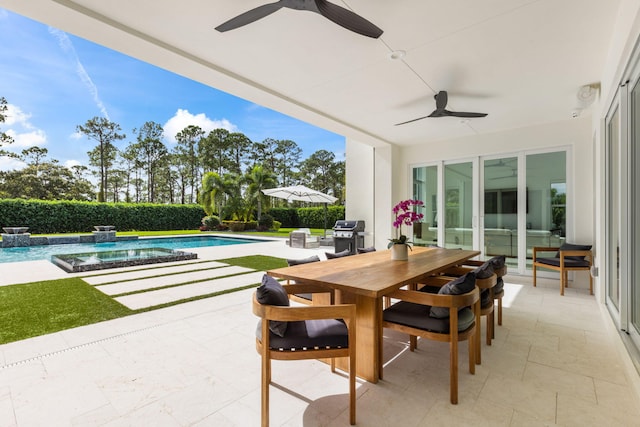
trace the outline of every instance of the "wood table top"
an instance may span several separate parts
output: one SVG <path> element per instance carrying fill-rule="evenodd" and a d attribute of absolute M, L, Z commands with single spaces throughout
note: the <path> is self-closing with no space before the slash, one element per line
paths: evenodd
<path fill-rule="evenodd" d="M 437 248 L 414 247 L 406 261 L 392 260 L 389 250 L 377 251 L 318 262 L 299 265 L 271 270 L 267 272 L 271 276 L 284 279 L 294 280 L 299 283 L 305 283 L 322 285 L 341 290 L 374 298 L 378 298 L 404 285 L 416 283 L 429 276 L 440 272 L 480 254 L 480 251 Z"/>

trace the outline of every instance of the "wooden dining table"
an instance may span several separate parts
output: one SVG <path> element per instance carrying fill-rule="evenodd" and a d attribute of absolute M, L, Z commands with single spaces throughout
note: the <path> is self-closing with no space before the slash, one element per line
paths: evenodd
<path fill-rule="evenodd" d="M 440 248 L 414 247 L 406 261 L 391 260 L 390 251 L 386 250 L 366 253 L 323 261 L 270 270 L 266 273 L 275 278 L 293 280 L 297 283 L 315 284 L 334 290 L 336 303 L 356 303 L 356 370 L 359 377 L 373 383 L 377 382 L 382 376 L 382 297 L 387 294 L 404 286 L 419 283 L 426 278 L 479 255 L 480 251 Z"/>

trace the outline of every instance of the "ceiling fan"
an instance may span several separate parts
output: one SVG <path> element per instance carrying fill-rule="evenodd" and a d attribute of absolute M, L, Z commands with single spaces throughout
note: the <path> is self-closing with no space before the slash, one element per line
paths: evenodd
<path fill-rule="evenodd" d="M 418 118 L 404 122 L 396 124 L 396 126 L 401 125 L 428 118 L 450 117 L 469 118 L 475 118 L 484 117 L 488 115 L 486 113 L 464 112 L 459 112 L 447 110 L 446 107 L 448 100 L 448 96 L 446 91 L 439 91 L 434 97 L 436 101 L 436 108 L 430 115 Z"/>
<path fill-rule="evenodd" d="M 279 1 L 262 5 L 241 14 L 223 23 L 215 28 L 218 32 L 224 32 L 238 28 L 251 23 L 267 16 L 283 8 L 316 12 L 337 24 L 347 29 L 362 35 L 373 38 L 378 38 L 384 32 L 380 28 L 364 18 L 349 10 L 325 0 L 279 0 Z"/>

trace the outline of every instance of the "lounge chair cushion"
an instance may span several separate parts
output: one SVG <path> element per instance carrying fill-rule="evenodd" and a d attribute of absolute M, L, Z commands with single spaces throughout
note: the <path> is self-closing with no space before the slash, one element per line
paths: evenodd
<path fill-rule="evenodd" d="M 263 276 L 261 285 L 257 288 L 256 297 L 259 303 L 264 305 L 289 306 L 289 298 L 287 292 L 279 282 L 272 277 L 265 274 Z M 288 322 L 271 320 L 269 324 L 269 329 L 276 335 L 282 337 L 285 335 L 288 326 Z"/>
<path fill-rule="evenodd" d="M 560 258 L 560 251 L 574 251 L 572 250 L 580 251 L 584 251 L 591 250 L 592 246 L 590 245 L 578 245 L 567 243 L 563 243 L 560 248 L 558 252 L 556 253 L 555 258 Z M 579 260 L 584 260 L 584 256 L 569 256 L 565 258 L 565 265 L 567 259 L 571 259 L 581 261 Z"/>
<path fill-rule="evenodd" d="M 432 307 L 408 302 L 400 301 L 383 311 L 383 320 L 432 332 L 448 334 L 450 332 L 449 321 L 448 308 L 444 308 L 447 312 L 446 317 L 438 318 L 429 315 L 434 308 L 442 308 L 440 307 Z M 474 315 L 472 310 L 468 308 L 464 308 L 458 312 L 458 331 L 464 331 L 474 324 Z"/>
<path fill-rule="evenodd" d="M 348 249 L 343 250 L 343 251 L 335 253 L 325 252 L 327 259 L 331 259 L 343 257 L 352 255 L 351 254 L 351 251 Z"/>
<path fill-rule="evenodd" d="M 442 286 L 438 292 L 438 294 L 449 295 L 461 295 L 472 291 L 475 287 L 476 276 L 474 272 L 470 272 Z M 437 318 L 445 318 L 449 317 L 449 309 L 445 307 L 431 307 L 430 316 Z"/>
<path fill-rule="evenodd" d="M 320 320 L 315 320 L 295 321 L 289 322 L 286 333 L 282 336 L 275 334 L 271 330 L 270 337 L 270 349 L 278 349 L 284 351 L 303 350 L 317 348 L 348 348 L 348 330 L 343 320 L 327 319 Z M 256 335 L 259 340 L 262 340 L 261 327 L 262 320 L 259 320 Z"/>
<path fill-rule="evenodd" d="M 301 259 L 287 259 L 287 262 L 288 266 L 292 266 L 297 265 L 310 263 L 315 262 L 320 262 L 320 258 L 316 255 L 314 255 L 307 258 Z"/>

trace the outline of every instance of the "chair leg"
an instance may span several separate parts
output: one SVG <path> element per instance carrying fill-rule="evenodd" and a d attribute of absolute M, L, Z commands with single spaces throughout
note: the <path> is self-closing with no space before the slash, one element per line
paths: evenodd
<path fill-rule="evenodd" d="M 269 427 L 269 388 L 271 380 L 271 365 L 270 360 L 268 356 L 262 356 L 262 387 L 261 410 L 262 415 L 261 426 L 264 427 Z"/>
<path fill-rule="evenodd" d="M 502 326 L 502 298 L 501 296 L 498 300 L 498 325 Z"/>
<path fill-rule="evenodd" d="M 355 426 L 356 422 L 356 390 L 355 386 L 356 382 L 355 378 L 356 376 L 356 363 L 355 350 L 350 349 L 349 364 L 349 384 L 350 406 L 350 424 Z"/>
<path fill-rule="evenodd" d="M 589 285 L 590 295 L 593 295 L 593 280 L 590 269 L 588 270 L 589 280 Z"/>
<path fill-rule="evenodd" d="M 475 374 L 475 349 L 472 343 L 475 342 L 475 332 L 474 335 L 470 336 L 468 340 L 469 364 L 469 371 L 471 374 Z"/>
<path fill-rule="evenodd" d="M 486 345 L 489 346 L 491 345 L 491 341 L 493 336 L 493 332 L 494 314 L 492 310 L 491 312 L 487 314 L 486 319 Z"/>
<path fill-rule="evenodd" d="M 409 339 L 410 347 L 410 351 L 414 351 L 417 347 L 417 336 L 411 335 L 410 335 Z"/>
<path fill-rule="evenodd" d="M 537 270 L 535 265 L 532 266 L 533 274 L 533 286 L 536 287 L 536 270 Z"/>
<path fill-rule="evenodd" d="M 458 404 L 458 357 L 457 338 L 454 340 L 452 336 L 452 340 L 450 343 L 450 399 L 452 404 Z"/>

